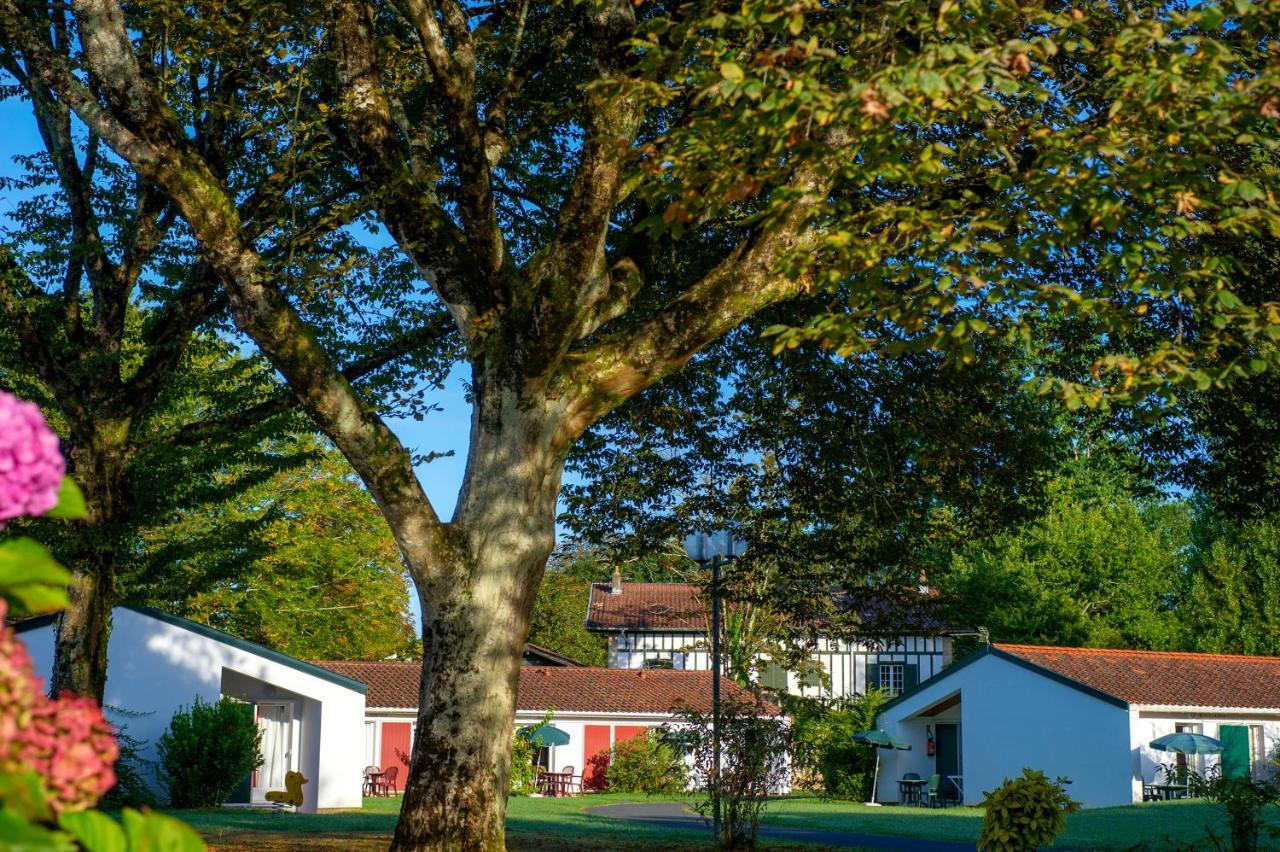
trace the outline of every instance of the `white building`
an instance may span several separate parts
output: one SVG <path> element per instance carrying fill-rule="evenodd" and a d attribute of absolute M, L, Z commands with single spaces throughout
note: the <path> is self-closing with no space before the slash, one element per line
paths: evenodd
<path fill-rule="evenodd" d="M 710 670 L 708 633 L 709 605 L 698 586 L 689 584 L 623 582 L 617 572 L 611 582 L 591 584 L 586 620 L 586 629 L 608 635 L 608 664 L 610 668 L 697 670 Z M 890 636 L 853 642 L 834 638 L 820 638 L 808 657 L 821 672 L 798 674 L 761 660 L 759 665 L 760 683 L 767 688 L 810 697 L 841 698 L 863 694 L 872 686 L 897 695 L 940 673 L 952 658 L 952 639 L 939 624 Z"/>
<path fill-rule="evenodd" d="M 294 769 L 306 776 L 303 811 L 330 808 L 360 808 L 363 751 L 349 746 L 364 725 L 365 684 L 197 623 L 142 607 L 120 606 L 113 609 L 104 707 L 108 719 L 145 743 L 142 758 L 156 760 L 156 744 L 178 708 L 190 705 L 197 696 L 210 703 L 225 695 L 251 704 L 263 736 L 264 763 L 246 782 L 230 803 L 262 803 L 267 790 L 284 790 L 284 773 Z M 52 615 L 22 621 L 13 626 L 31 652 L 36 673 L 48 679 L 53 669 L 54 636 Z"/>
<path fill-rule="evenodd" d="M 516 727 L 539 723 L 550 709 L 554 711 L 552 724 L 569 735 L 569 744 L 542 751 L 538 762 L 550 771 L 559 772 L 572 768 L 586 790 L 602 787 L 610 749 L 615 744 L 677 720 L 679 708 L 688 707 L 703 713 L 710 712 L 711 672 L 667 670 L 625 670 L 569 665 L 546 666 L 524 665 L 521 670 L 517 700 Z M 365 765 L 398 766 L 401 780 L 407 769 L 403 758 L 411 753 L 419 695 L 420 663 L 326 661 L 320 665 L 368 685 L 363 757 Z M 754 700 L 750 693 L 728 679 L 721 681 L 724 698 L 745 702 Z M 777 708 L 766 702 L 764 712 L 777 713 Z"/>
<path fill-rule="evenodd" d="M 1028 767 L 1071 779 L 1070 795 L 1090 808 L 1142 801 L 1143 785 L 1155 782 L 1155 766 L 1187 759 L 1148 748 L 1150 740 L 1183 729 L 1222 739 L 1228 750 L 1221 756 L 1191 758 L 1201 773 L 1217 763 L 1227 776 L 1269 777 L 1275 769 L 1268 761 L 1280 741 L 1280 658 L 1051 647 L 997 644 L 982 649 L 889 703 L 879 716 L 879 727 L 912 743 L 912 751 L 883 751 L 878 801 L 897 800 L 899 779 L 909 772 L 954 778 L 966 804 L 979 804 L 987 792 Z"/>

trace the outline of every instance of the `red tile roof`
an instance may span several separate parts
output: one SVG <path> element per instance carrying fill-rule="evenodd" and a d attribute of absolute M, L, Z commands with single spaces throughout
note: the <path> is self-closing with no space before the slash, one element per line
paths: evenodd
<path fill-rule="evenodd" d="M 1280 708 L 1280 657 L 1273 657 L 1056 647 L 997 643 L 997 649 L 1136 705 L 1257 708 Z"/>
<path fill-rule="evenodd" d="M 692 584 L 674 583 L 641 583 L 623 582 L 621 594 L 611 594 L 611 585 L 607 583 L 593 583 L 590 589 L 586 625 L 589 630 L 613 631 L 620 630 L 648 630 L 705 631 L 708 619 L 708 606 L 702 603 L 700 587 Z"/>
<path fill-rule="evenodd" d="M 611 583 L 593 583 L 590 588 L 586 625 L 588 630 L 607 632 L 624 630 L 637 631 L 706 632 L 709 616 L 709 601 L 704 601 L 702 588 L 695 584 L 624 582 L 620 594 L 611 594 Z M 841 589 L 832 592 L 834 605 L 847 612 L 856 612 L 864 628 L 871 634 L 945 633 L 950 631 L 937 616 L 937 592 L 931 589 L 921 590 L 915 587 L 892 589 L 876 588 Z"/>
<path fill-rule="evenodd" d="M 608 669 L 592 667 L 522 666 L 517 703 L 518 710 L 541 712 L 553 708 L 560 712 L 665 714 L 687 707 L 704 713 L 710 711 L 711 675 L 710 671 Z M 323 661 L 316 664 L 368 685 L 367 706 L 371 708 L 417 708 L 421 663 L 381 661 L 377 662 Z M 722 693 L 726 700 L 755 701 L 753 694 L 725 678 L 722 682 Z M 766 701 L 763 712 L 774 714 L 779 710 Z"/>

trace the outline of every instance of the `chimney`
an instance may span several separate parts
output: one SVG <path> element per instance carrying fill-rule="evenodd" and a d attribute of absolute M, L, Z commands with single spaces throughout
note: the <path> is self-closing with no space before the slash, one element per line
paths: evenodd
<path fill-rule="evenodd" d="M 621 595 L 623 590 L 621 572 L 619 567 L 615 567 L 613 570 L 610 588 L 610 595 Z"/>

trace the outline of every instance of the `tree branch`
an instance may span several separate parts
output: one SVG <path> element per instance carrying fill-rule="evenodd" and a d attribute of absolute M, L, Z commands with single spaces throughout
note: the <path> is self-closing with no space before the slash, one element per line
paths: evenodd
<path fill-rule="evenodd" d="M 35 298 L 39 292 L 6 246 L 0 246 L 0 307 L 15 332 L 23 355 L 35 370 L 40 379 L 50 390 L 73 427 L 79 430 L 87 419 L 87 413 L 67 375 L 66 368 L 50 346 L 48 335 L 42 333 L 35 320 L 24 304 L 24 299 Z"/>
<path fill-rule="evenodd" d="M 233 200 L 211 169 L 195 152 L 149 82 L 140 75 L 116 0 L 74 0 L 86 66 L 102 83 L 110 108 L 99 105 L 59 59 L 43 48 L 11 0 L 0 0 L 0 27 L 6 39 L 19 45 L 31 68 L 144 178 L 157 184 L 173 202 L 196 236 L 204 259 L 223 284 L 237 324 L 257 342 L 321 430 L 331 437 L 371 490 L 408 559 L 419 566 L 433 565 L 432 556 L 449 549 L 445 530 L 413 472 L 411 456 L 377 414 L 368 408 L 331 360 L 311 330 L 280 291 L 264 279 L 260 259 L 245 242 Z"/>
<path fill-rule="evenodd" d="M 337 73 L 342 120 L 332 124 L 346 155 L 353 161 L 375 200 L 379 214 L 399 244 L 453 314 L 464 336 L 469 335 L 474 318 L 499 304 L 467 235 L 456 227 L 441 207 L 430 175 L 416 175 L 407 168 L 403 140 L 397 135 L 392 109 L 378 77 L 376 51 L 372 37 L 373 17 L 367 5 L 356 0 L 336 3 L 330 39 Z"/>
<path fill-rule="evenodd" d="M 377 352 L 354 361 L 341 371 L 348 382 L 355 383 L 391 363 L 427 345 L 444 339 L 455 330 L 449 314 L 442 312 L 435 320 L 396 339 Z M 284 413 L 297 407 L 298 399 L 291 394 L 283 393 L 249 408 L 223 417 L 199 422 L 182 428 L 171 437 L 170 442 L 177 446 L 190 446 L 206 440 L 213 433 L 229 430 L 239 430 L 260 422 L 264 419 Z"/>
<path fill-rule="evenodd" d="M 580 396 L 571 404 L 570 428 L 572 438 L 612 408 L 680 368 L 700 350 L 761 309 L 803 292 L 804 281 L 788 279 L 778 271 L 781 263 L 790 254 L 815 251 L 821 243 L 821 232 L 813 222 L 832 188 L 837 170 L 824 160 L 800 167 L 784 189 L 791 200 L 698 282 L 646 320 L 633 327 L 604 336 L 585 349 L 568 354 L 563 375 Z M 827 147 L 838 152 L 844 148 L 845 131 L 833 131 Z"/>

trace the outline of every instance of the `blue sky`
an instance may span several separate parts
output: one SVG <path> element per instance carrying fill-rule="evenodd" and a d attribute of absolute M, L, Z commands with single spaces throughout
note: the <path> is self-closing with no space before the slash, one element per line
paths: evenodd
<path fill-rule="evenodd" d="M 465 367 L 458 367 L 449 377 L 442 392 L 433 397 L 444 410 L 430 413 L 422 423 L 411 419 L 390 419 L 389 424 L 410 450 L 423 453 L 453 451 L 454 455 L 419 466 L 418 473 L 425 490 L 441 517 L 448 518 L 452 514 L 464 471 L 470 419 L 470 410 L 464 395 Z M 17 173 L 13 157 L 35 153 L 43 148 L 28 105 L 21 101 L 11 99 L 0 102 L 0 175 L 10 177 Z M 17 198 L 10 196 L 0 196 L 0 217 L 6 218 L 13 212 Z"/>
<path fill-rule="evenodd" d="M 421 483 L 440 516 L 447 519 L 452 515 L 465 468 L 470 422 L 470 408 L 465 398 L 464 382 L 467 367 L 459 366 L 447 379 L 444 389 L 433 397 L 442 410 L 429 413 L 422 422 L 404 418 L 392 418 L 387 422 L 410 450 L 419 454 L 453 452 L 452 456 L 440 457 L 417 468 Z M 18 173 L 13 157 L 42 151 L 42 145 L 28 105 L 20 100 L 0 100 L 0 176 L 11 177 Z M 14 211 L 17 197 L 0 195 L 0 219 L 6 219 Z M 417 599 L 410 596 L 416 620 L 418 616 Z"/>

